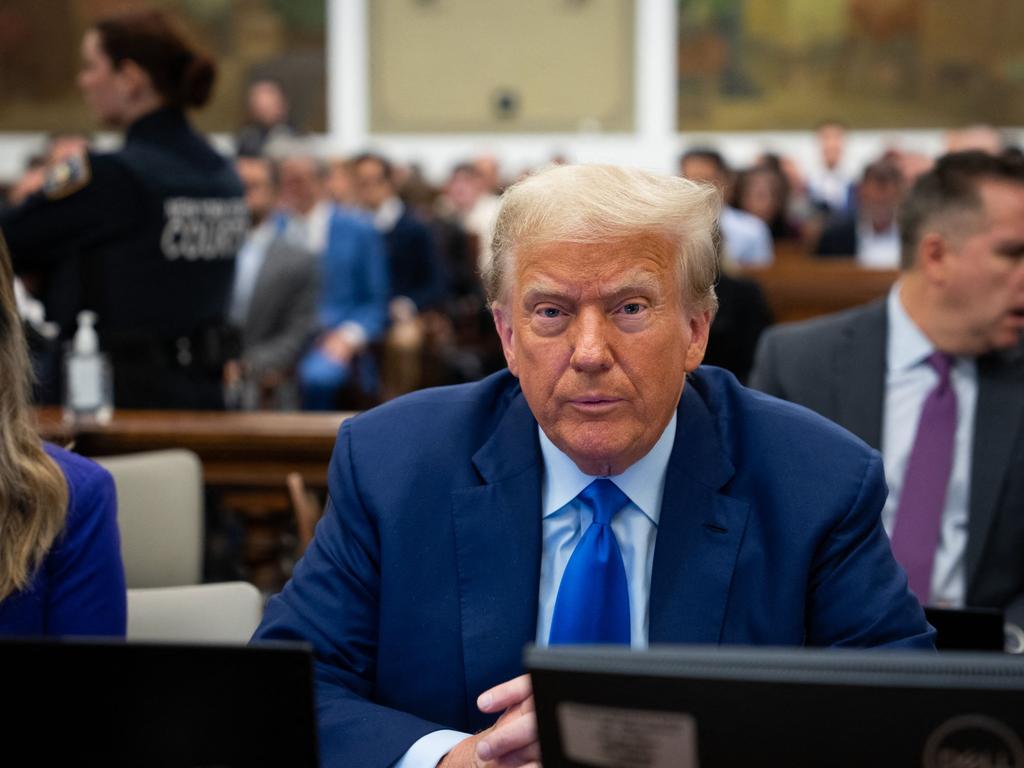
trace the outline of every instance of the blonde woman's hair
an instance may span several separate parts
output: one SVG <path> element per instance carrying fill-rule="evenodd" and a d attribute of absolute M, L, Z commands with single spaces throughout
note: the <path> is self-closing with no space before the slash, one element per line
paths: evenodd
<path fill-rule="evenodd" d="M 502 301 L 517 249 L 555 242 L 583 244 L 617 241 L 651 234 L 662 238 L 672 246 L 676 254 L 684 303 L 696 311 L 713 311 L 718 307 L 714 287 L 718 277 L 717 221 L 721 207 L 721 194 L 711 185 L 630 168 L 607 165 L 561 165 L 542 170 L 509 187 L 503 195 L 492 242 L 492 259 L 482 266 L 482 279 L 491 303 Z"/>
<path fill-rule="evenodd" d="M 26 587 L 64 526 L 68 501 L 68 488 L 61 469 L 44 451 L 29 405 L 31 377 L 27 347 L 15 301 L 12 267 L 6 243 L 0 233 L 0 600 Z"/>

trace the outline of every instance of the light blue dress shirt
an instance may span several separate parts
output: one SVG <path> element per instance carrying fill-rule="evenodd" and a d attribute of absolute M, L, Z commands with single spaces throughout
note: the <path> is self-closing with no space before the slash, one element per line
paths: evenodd
<path fill-rule="evenodd" d="M 924 401 L 938 382 L 938 375 L 926 360 L 936 349 L 904 310 L 899 296 L 900 282 L 888 294 L 888 316 L 887 369 L 881 451 L 890 492 L 882 513 L 884 529 L 891 536 L 908 461 Z M 965 600 L 966 584 L 965 558 L 968 530 L 968 505 L 970 489 L 970 465 L 978 387 L 975 359 L 956 357 L 950 371 L 951 382 L 957 398 L 957 422 L 954 446 L 954 460 L 942 515 L 940 541 L 934 558 L 931 586 L 931 604 L 962 608 Z"/>
<path fill-rule="evenodd" d="M 269 246 L 275 235 L 273 223 L 267 220 L 248 234 L 238 254 L 236 261 L 235 277 L 229 314 L 230 320 L 239 327 L 244 326 L 250 307 L 252 295 Z"/>
<path fill-rule="evenodd" d="M 621 550 L 627 576 L 631 619 L 631 647 L 644 649 L 648 643 L 650 585 L 657 528 L 663 497 L 668 463 L 674 443 L 677 420 L 674 412 L 672 418 L 651 451 L 621 474 L 608 478 L 629 497 L 630 503 L 613 518 L 612 525 Z M 542 492 L 542 548 L 536 643 L 547 646 L 556 595 L 562 574 L 576 544 L 592 520 L 592 513 L 575 497 L 597 477 L 584 474 L 569 457 L 558 449 L 538 426 L 544 469 Z M 470 734 L 449 730 L 440 730 L 429 734 L 416 741 L 394 768 L 434 768 L 444 755 Z"/>

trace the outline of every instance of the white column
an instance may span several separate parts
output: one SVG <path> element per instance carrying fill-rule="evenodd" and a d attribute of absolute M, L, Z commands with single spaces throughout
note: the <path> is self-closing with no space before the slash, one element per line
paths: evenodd
<path fill-rule="evenodd" d="M 635 73 L 636 103 L 636 138 L 658 153 L 672 154 L 676 145 L 677 83 L 677 5 L 675 0 L 637 0 Z"/>
<path fill-rule="evenodd" d="M 328 140 L 334 150 L 343 153 L 350 153 L 364 149 L 368 141 L 369 123 L 369 55 L 368 0 L 327 0 L 326 56 L 327 68 L 327 128 Z"/>

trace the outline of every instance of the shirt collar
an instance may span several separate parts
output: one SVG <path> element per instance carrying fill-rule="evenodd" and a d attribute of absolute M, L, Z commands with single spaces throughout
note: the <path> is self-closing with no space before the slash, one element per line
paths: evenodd
<path fill-rule="evenodd" d="M 897 281 L 888 293 L 887 304 L 889 329 L 888 334 L 887 367 L 890 372 L 895 373 L 907 370 L 919 364 L 936 349 L 906 312 L 900 297 L 901 282 Z"/>
<path fill-rule="evenodd" d="M 654 524 L 658 523 L 667 468 L 675 438 L 677 419 L 675 411 L 670 421 L 656 443 L 647 454 L 620 474 L 609 478 Z M 542 429 L 538 425 L 538 431 L 544 465 L 544 485 L 542 517 L 547 517 L 558 511 L 571 501 L 597 477 L 584 474 L 572 460 L 552 443 Z"/>
<path fill-rule="evenodd" d="M 384 233 L 390 232 L 396 225 L 404 210 L 404 205 L 398 197 L 391 197 L 384 201 L 377 210 L 373 213 L 373 221 L 375 229 L 379 232 Z"/>

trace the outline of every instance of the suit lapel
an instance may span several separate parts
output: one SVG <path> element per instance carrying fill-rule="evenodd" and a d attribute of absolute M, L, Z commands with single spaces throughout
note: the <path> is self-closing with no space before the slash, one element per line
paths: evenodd
<path fill-rule="evenodd" d="M 276 238 L 267 243 L 263 260 L 255 282 L 249 304 L 249 310 L 246 319 L 246 326 L 252 336 L 258 336 L 262 334 L 263 327 L 271 320 L 273 313 L 267 309 L 274 306 L 275 289 L 280 290 L 280 281 L 282 270 L 282 259 L 283 253 Z M 258 307 L 259 311 L 254 312 Z"/>
<path fill-rule="evenodd" d="M 652 644 L 670 642 L 718 643 L 721 639 L 726 605 L 740 544 L 746 525 L 749 510 L 747 504 L 722 494 L 718 490 L 734 475 L 734 467 L 722 447 L 711 413 L 692 385 L 687 384 L 679 408 L 676 438 L 666 475 L 665 488 L 655 547 L 650 596 L 649 639 Z"/>
<path fill-rule="evenodd" d="M 887 322 L 886 299 L 881 299 L 866 307 L 864 311 L 855 315 L 844 329 L 843 341 L 836 347 L 834 363 L 836 390 L 835 410 L 837 423 L 855 434 L 876 449 L 880 449 L 885 395 Z"/>
<path fill-rule="evenodd" d="M 474 697 L 487 688 L 522 673 L 522 648 L 535 638 L 542 536 L 540 508 L 542 467 L 535 421 L 522 395 L 518 393 L 492 437 L 472 459 L 485 484 L 453 491 L 452 500 L 459 585 L 468 719 L 475 729 L 487 726 L 493 719 L 478 712 Z"/>
<path fill-rule="evenodd" d="M 1020 395 L 1024 389 L 1024 357 L 1018 349 L 1015 356 L 992 355 L 978 359 L 978 390 L 971 464 L 968 538 L 966 558 L 968 594 L 977 574 L 988 533 L 995 518 L 999 495 L 1010 467 L 1010 456 L 1015 442 L 1024 429 L 1024 398 Z"/>

